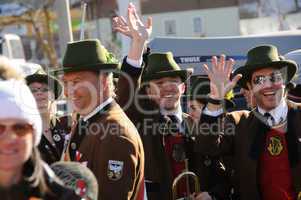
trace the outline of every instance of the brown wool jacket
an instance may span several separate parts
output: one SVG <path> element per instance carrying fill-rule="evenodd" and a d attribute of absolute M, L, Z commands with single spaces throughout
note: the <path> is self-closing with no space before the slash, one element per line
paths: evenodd
<path fill-rule="evenodd" d="M 265 134 L 270 129 L 255 116 L 256 110 L 252 111 L 236 111 L 217 117 L 213 117 L 203 114 L 201 117 L 200 125 L 209 124 L 209 126 L 217 122 L 219 128 L 221 128 L 216 135 L 210 134 L 204 125 L 200 134 L 202 147 L 201 151 L 206 152 L 211 155 L 231 156 L 233 163 L 229 163 L 234 172 L 233 179 L 235 190 L 241 200 L 261 200 L 260 195 L 258 178 L 258 161 L 264 146 Z M 297 196 L 301 196 L 301 124 L 301 111 L 299 106 L 291 102 L 288 103 L 289 108 L 287 120 L 287 129 L 286 138 L 288 146 L 289 161 L 290 163 L 293 180 L 293 186 Z"/>
<path fill-rule="evenodd" d="M 87 165 L 87 167 L 95 174 L 99 187 L 99 200 L 109 200 L 113 199 L 124 200 L 135 200 L 138 196 L 143 188 L 144 166 L 144 155 L 143 146 L 137 130 L 117 103 L 114 101 L 108 105 L 106 110 L 95 115 L 89 119 L 85 129 L 84 136 L 81 140 L 79 147 L 74 151 L 72 148 L 72 139 L 69 149 L 71 160 L 75 160 Z M 73 130 L 73 138 L 74 134 L 78 133 L 78 127 Z M 77 145 L 73 145 L 73 149 Z"/>
<path fill-rule="evenodd" d="M 147 113 L 140 110 L 140 108 L 149 111 L 158 110 L 156 105 L 148 99 L 139 99 L 137 95 L 143 95 L 145 91 L 140 88 L 140 84 L 141 68 L 140 70 L 131 66 L 124 61 L 122 69 L 125 73 L 129 75 L 131 83 L 124 76 L 120 76 L 117 88 L 117 95 L 119 104 L 123 107 L 126 113 L 137 128 L 143 143 L 145 154 L 145 175 L 147 194 L 149 200 L 172 200 L 172 173 L 170 164 L 164 148 L 162 131 L 159 130 L 163 122 L 162 117 L 159 112 Z M 193 127 L 195 126 L 192 118 L 188 114 L 182 113 L 185 139 L 185 146 L 186 158 L 188 158 L 189 170 L 194 172 L 199 176 L 201 191 L 211 191 L 216 195 L 222 197 L 219 199 L 226 199 L 227 189 L 225 178 L 225 170 L 221 167 L 219 157 L 209 157 L 198 151 L 195 145 L 195 133 Z M 205 164 L 209 159 L 210 165 Z M 139 90 L 139 93 L 135 95 L 136 90 Z"/>

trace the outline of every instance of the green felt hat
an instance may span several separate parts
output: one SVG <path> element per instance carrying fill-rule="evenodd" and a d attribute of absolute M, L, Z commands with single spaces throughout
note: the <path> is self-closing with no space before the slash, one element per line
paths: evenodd
<path fill-rule="evenodd" d="M 175 61 L 171 52 L 167 52 L 163 53 L 151 53 L 148 58 L 148 63 L 144 72 L 142 76 L 142 80 L 143 82 L 147 82 L 151 80 L 158 79 L 166 77 L 179 77 L 181 78 L 183 82 L 187 80 L 187 78 L 191 75 L 193 71 L 188 69 L 182 70 L 179 66 Z"/>
<path fill-rule="evenodd" d="M 191 100 L 196 100 L 204 104 L 207 104 L 209 99 L 210 89 L 210 81 L 207 75 L 195 75 L 190 77 L 190 85 L 191 83 L 187 96 L 187 98 Z M 229 91 L 231 92 L 227 93 L 224 99 L 225 99 L 226 108 L 228 109 L 233 108 L 235 107 L 235 103 L 231 100 L 234 98 L 233 91 Z"/>
<path fill-rule="evenodd" d="M 85 40 L 73 42 L 68 43 L 66 51 L 63 59 L 62 68 L 57 69 L 53 71 L 55 73 L 64 72 L 64 73 L 80 71 L 113 71 L 118 68 L 119 63 L 118 62 L 113 55 L 114 54 L 109 53 L 105 47 L 101 45 L 100 41 L 97 39 L 88 39 L 90 40 Z"/>
<path fill-rule="evenodd" d="M 265 68 L 269 68 L 271 67 L 277 69 L 285 69 L 286 67 L 286 70 L 282 71 L 284 78 L 285 76 L 286 83 L 290 82 L 290 81 L 295 75 L 297 71 L 298 68 L 297 63 L 291 60 L 286 60 L 282 58 L 281 57 L 278 52 L 277 47 L 276 47 L 272 45 L 264 45 L 262 46 L 258 46 L 248 51 L 246 64 L 244 66 L 240 67 L 236 70 L 235 70 L 233 75 L 242 74 L 242 77 L 238 82 L 239 85 L 244 88 L 247 88 L 247 82 L 249 82 L 251 78 L 252 73 L 257 70 Z"/>
<path fill-rule="evenodd" d="M 53 92 L 55 96 L 55 99 L 58 99 L 61 95 L 63 90 L 62 89 L 62 84 L 54 77 L 46 73 L 44 70 L 40 69 L 33 74 L 26 77 L 25 78 L 27 85 L 29 85 L 34 82 L 44 83 L 48 85 L 49 87 Z"/>

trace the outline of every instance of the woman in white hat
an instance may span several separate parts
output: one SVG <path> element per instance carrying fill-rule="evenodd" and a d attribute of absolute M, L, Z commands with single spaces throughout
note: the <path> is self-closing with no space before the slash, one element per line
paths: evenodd
<path fill-rule="evenodd" d="M 26 200 L 34 198 L 47 200 L 54 199 L 80 199 L 73 192 L 61 185 L 59 180 L 55 177 L 53 172 L 41 159 L 37 149 L 41 136 L 42 122 L 35 100 L 27 86 L 22 81 L 9 80 L 11 81 L 0 81 L 0 196 L 2 200 Z"/>

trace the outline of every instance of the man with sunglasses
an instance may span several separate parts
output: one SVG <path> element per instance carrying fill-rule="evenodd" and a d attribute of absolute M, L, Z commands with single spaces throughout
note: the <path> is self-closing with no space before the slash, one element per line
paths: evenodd
<path fill-rule="evenodd" d="M 212 58 L 212 67 L 210 70 L 207 65 L 203 65 L 210 79 L 211 89 L 210 97 L 215 100 L 208 104 L 201 117 L 200 126 L 206 123 L 210 126 L 215 125 L 218 127 L 215 133 L 203 129 L 202 133 L 208 140 L 204 145 L 209 152 L 219 155 L 232 156 L 233 160 L 233 176 L 235 191 L 241 200 L 285 200 L 301 198 L 301 110 L 297 105 L 291 104 L 287 105 L 286 92 L 286 86 L 296 74 L 297 69 L 297 65 L 294 61 L 288 60 L 280 60 L 277 48 L 271 45 L 264 45 L 253 48 L 248 52 L 246 64 L 235 71 L 232 81 L 230 76 L 234 62 L 231 58 L 227 62 L 224 55 L 219 60 L 215 57 Z M 254 97 L 256 102 L 256 108 L 251 111 L 237 111 L 229 113 L 224 113 L 222 106 L 218 102 L 228 90 L 234 87 L 237 83 L 244 88 L 248 88 Z"/>

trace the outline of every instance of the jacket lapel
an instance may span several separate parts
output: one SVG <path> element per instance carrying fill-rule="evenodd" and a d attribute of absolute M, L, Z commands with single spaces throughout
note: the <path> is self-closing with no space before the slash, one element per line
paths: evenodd
<path fill-rule="evenodd" d="M 300 163 L 301 157 L 301 113 L 300 109 L 296 110 L 298 109 L 289 108 L 288 119 L 288 132 L 291 133 L 287 135 L 287 139 L 289 154 L 290 163 L 292 167 L 292 174 L 293 182 L 297 195 L 301 192 L 301 179 L 300 181 L 301 173 L 301 161 Z"/>
<path fill-rule="evenodd" d="M 257 161 L 263 150 L 265 145 L 265 140 L 267 132 L 270 130 L 270 127 L 263 123 L 256 115 L 261 115 L 256 111 L 258 110 L 253 110 L 250 115 L 251 119 L 253 119 L 254 129 L 250 131 L 250 138 L 251 144 L 249 154 L 250 158 Z"/>
<path fill-rule="evenodd" d="M 299 155 L 298 149 L 298 145 L 297 130 L 301 130 L 296 127 L 300 125 L 297 122 L 298 117 L 297 116 L 297 110 L 293 109 L 289 109 L 288 113 L 287 122 L 288 122 L 286 138 L 288 151 L 288 155 L 291 167 L 295 167 L 299 161 L 300 160 Z M 301 122 L 300 120 L 299 123 Z"/>

